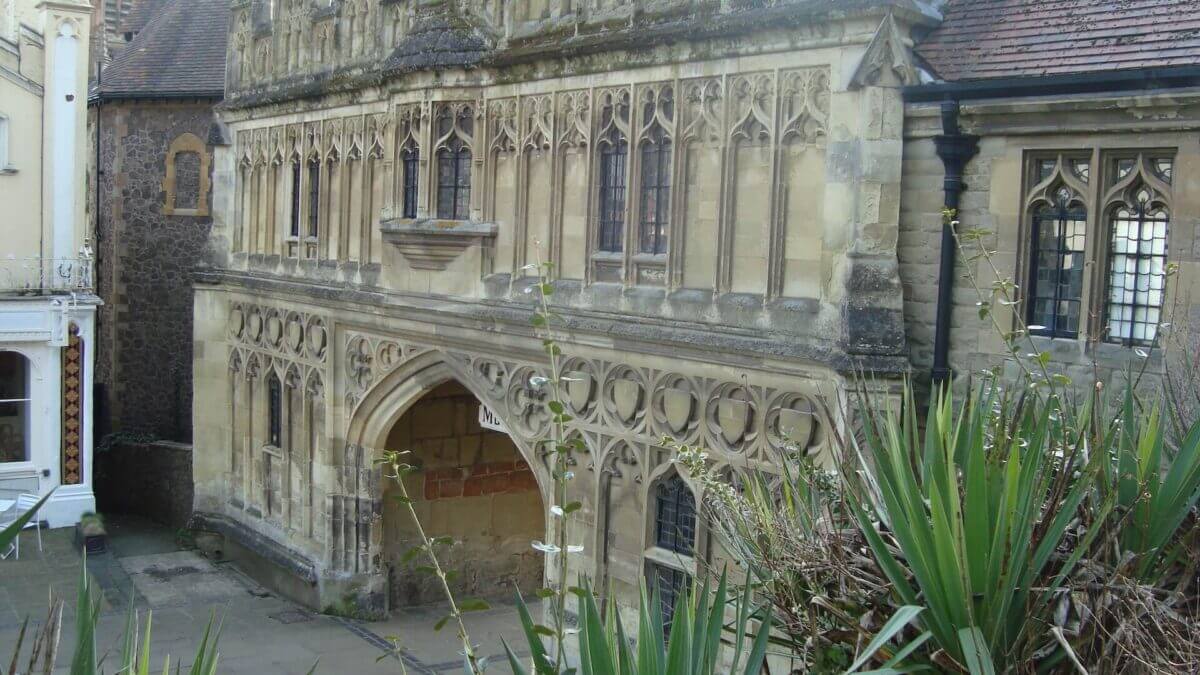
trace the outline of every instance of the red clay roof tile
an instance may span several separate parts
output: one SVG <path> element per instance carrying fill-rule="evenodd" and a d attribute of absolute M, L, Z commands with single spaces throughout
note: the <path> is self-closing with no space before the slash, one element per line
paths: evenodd
<path fill-rule="evenodd" d="M 950 0 L 944 11 L 945 21 L 921 42 L 916 51 L 940 79 L 952 81 L 1059 74 L 1090 73 L 1134 68 L 1200 65 L 1200 0 Z"/>

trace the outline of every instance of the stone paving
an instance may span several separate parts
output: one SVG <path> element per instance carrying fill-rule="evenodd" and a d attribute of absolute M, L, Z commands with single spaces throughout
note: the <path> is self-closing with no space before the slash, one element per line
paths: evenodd
<path fill-rule="evenodd" d="M 400 638 L 407 673 L 461 672 L 459 649 L 450 626 L 436 633 L 432 626 L 445 612 L 437 607 L 412 609 L 383 622 L 366 623 L 316 614 L 266 590 L 229 564 L 216 564 L 177 544 L 173 532 L 135 519 L 120 519 L 109 522 L 109 553 L 88 557 L 87 569 L 104 594 L 99 631 L 101 653 L 107 644 L 116 650 L 131 600 L 145 623 L 145 612 L 153 611 L 152 636 L 154 662 L 161 664 L 167 654 L 188 664 L 207 622 L 214 612 L 223 621 L 219 652 L 220 673 L 305 674 L 316 664 L 316 673 L 400 673 L 400 664 L 391 658 L 379 659 L 390 648 L 389 637 Z M 45 619 L 51 593 L 66 600 L 59 672 L 67 672 L 74 635 L 74 602 L 82 561 L 69 530 L 43 531 L 44 550 L 39 553 L 32 529 L 22 535 L 22 559 L 0 561 L 0 662 L 9 663 L 22 621 L 29 616 L 32 624 Z M 492 656 L 488 672 L 509 673 L 506 660 L 502 659 L 501 635 L 513 645 L 523 645 L 514 607 L 505 606 L 470 615 L 469 628 L 484 654 Z"/>

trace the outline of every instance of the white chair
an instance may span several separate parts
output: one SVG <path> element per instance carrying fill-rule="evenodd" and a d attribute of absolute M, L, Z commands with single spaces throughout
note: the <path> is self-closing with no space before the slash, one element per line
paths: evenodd
<path fill-rule="evenodd" d="M 0 530 L 18 520 L 26 513 L 36 506 L 40 498 L 36 494 L 28 493 L 22 493 L 17 496 L 12 506 L 0 514 Z M 36 514 L 22 529 L 36 528 L 39 552 L 42 551 L 42 541 L 40 529 L 41 521 Z M 19 534 L 15 539 L 9 552 L 4 552 L 3 557 L 7 557 L 10 552 L 15 554 L 13 558 L 19 560 L 20 539 Z"/>

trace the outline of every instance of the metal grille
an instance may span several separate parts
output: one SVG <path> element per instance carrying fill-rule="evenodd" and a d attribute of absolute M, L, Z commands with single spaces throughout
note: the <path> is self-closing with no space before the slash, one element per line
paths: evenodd
<path fill-rule="evenodd" d="M 403 182 L 403 218 L 415 218 L 417 213 L 418 170 L 419 160 L 419 151 L 411 142 L 402 150 Z"/>
<path fill-rule="evenodd" d="M 470 167 L 471 161 L 471 151 L 461 139 L 454 137 L 438 153 L 439 176 L 438 189 L 438 218 L 448 220 L 462 220 L 468 218 L 471 183 Z"/>
<path fill-rule="evenodd" d="M 664 628 L 664 633 L 669 635 L 677 603 L 684 595 L 692 579 L 687 573 L 668 566 L 654 564 L 652 584 L 653 588 L 658 591 L 662 608 Z"/>
<path fill-rule="evenodd" d="M 309 164 L 309 181 L 308 232 L 309 236 L 314 238 L 318 236 L 319 232 L 320 185 L 321 166 L 319 162 L 313 162 Z"/>
<path fill-rule="evenodd" d="M 694 496 L 682 478 L 676 474 L 658 484 L 656 492 L 656 535 L 655 540 L 657 546 L 690 557 L 695 550 L 695 529 L 696 517 Z"/>
<path fill-rule="evenodd" d="M 1108 341 L 1128 345 L 1150 345 L 1154 343 L 1161 318 L 1166 277 L 1166 262 L 1169 216 L 1165 209 L 1155 209 L 1150 203 L 1151 196 L 1147 190 L 1138 192 L 1136 204 L 1119 208 L 1112 213 L 1109 255 L 1108 300 Z"/>
<path fill-rule="evenodd" d="M 291 164 L 291 179 L 292 177 L 291 194 L 290 235 L 293 237 L 298 237 L 300 232 L 301 182 L 301 166 L 298 161 Z"/>
<path fill-rule="evenodd" d="M 1034 244 L 1029 296 L 1028 320 L 1031 332 L 1042 335 L 1073 338 L 1078 336 L 1081 315 L 1085 262 L 1086 211 L 1079 207 L 1069 208 L 1065 199 L 1060 199 L 1059 205 L 1042 207 L 1034 216 L 1032 236 Z"/>
<path fill-rule="evenodd" d="M 618 253 L 624 249 L 622 244 L 625 206 L 627 146 L 625 139 L 618 134 L 602 146 L 600 161 L 601 182 L 599 200 L 600 204 L 599 239 L 599 250 Z"/>
<path fill-rule="evenodd" d="M 268 411 L 269 415 L 268 444 L 275 447 L 281 447 L 282 397 L 281 384 L 277 376 L 273 375 L 268 380 Z"/>
<path fill-rule="evenodd" d="M 647 142 L 642 146 L 641 159 L 641 252 L 652 254 L 666 254 L 668 245 L 667 232 L 670 208 L 671 170 L 671 152 L 672 144 L 668 139 L 657 142 Z"/>

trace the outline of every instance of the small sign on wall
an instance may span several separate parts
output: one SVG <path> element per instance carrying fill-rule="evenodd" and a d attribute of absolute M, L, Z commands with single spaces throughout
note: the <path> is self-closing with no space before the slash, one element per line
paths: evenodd
<path fill-rule="evenodd" d="M 487 429 L 507 434 L 508 432 L 500 418 L 484 404 L 480 403 L 478 410 L 478 420 L 481 427 Z"/>

